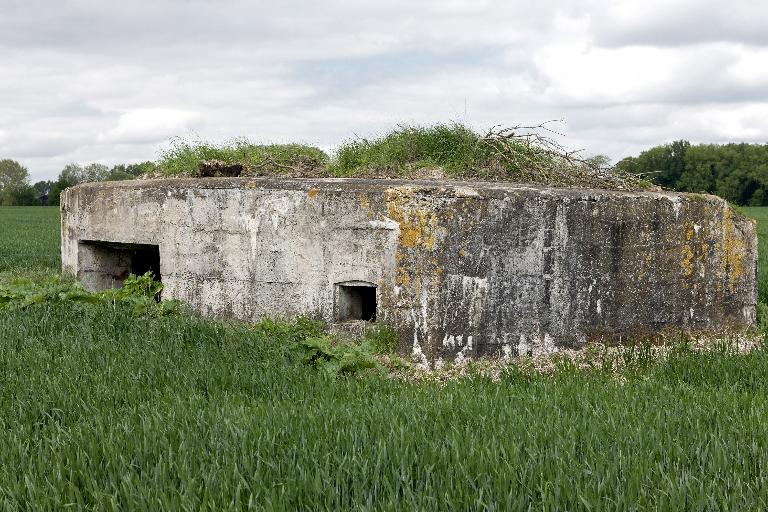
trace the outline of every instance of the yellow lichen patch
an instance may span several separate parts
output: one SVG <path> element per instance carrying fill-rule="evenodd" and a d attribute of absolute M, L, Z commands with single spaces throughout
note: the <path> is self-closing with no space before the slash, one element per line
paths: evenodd
<path fill-rule="evenodd" d="M 434 249 L 435 242 L 434 229 L 437 225 L 433 214 L 431 217 L 421 211 L 416 210 L 410 216 L 406 216 L 401 224 L 400 237 L 400 243 L 402 247 L 411 248 L 421 247 L 430 251 Z"/>
<path fill-rule="evenodd" d="M 724 217 L 724 227 L 723 256 L 728 277 L 729 286 L 734 287 L 737 281 L 744 277 L 746 270 L 745 262 L 746 254 L 746 248 L 744 239 L 737 234 L 733 219 L 733 211 L 727 207 Z"/>
<path fill-rule="evenodd" d="M 370 202 L 366 194 L 362 193 L 359 196 L 360 205 L 366 212 L 367 218 L 374 218 L 374 213 L 371 207 Z"/>
<path fill-rule="evenodd" d="M 694 251 L 690 245 L 684 245 L 681 251 L 681 272 L 684 277 L 688 277 L 694 274 Z"/>
<path fill-rule="evenodd" d="M 312 187 L 307 191 L 307 195 L 310 199 L 314 199 L 317 195 L 318 193 L 318 189 L 314 187 Z"/>
<path fill-rule="evenodd" d="M 387 212 L 389 217 L 400 225 L 400 246 L 404 248 L 421 248 L 433 251 L 435 244 L 435 234 L 439 226 L 437 217 L 434 211 L 427 205 L 414 204 L 410 202 L 413 193 L 412 189 L 406 188 L 388 189 L 386 193 Z"/>
<path fill-rule="evenodd" d="M 402 286 L 407 287 L 410 285 L 410 277 L 408 273 L 404 271 L 401 267 L 400 269 L 398 269 L 397 283 Z"/>
<path fill-rule="evenodd" d="M 397 283 L 402 288 L 403 298 L 412 307 L 418 306 L 419 314 L 428 315 L 429 306 L 423 301 L 428 300 L 424 295 L 430 289 L 440 288 L 444 271 L 434 252 L 437 242 L 437 235 L 440 228 L 436 211 L 435 199 L 431 196 L 417 197 L 413 188 L 406 187 L 388 189 L 385 193 L 387 216 L 399 224 L 399 233 L 398 246 L 395 254 Z"/>
<path fill-rule="evenodd" d="M 681 267 L 681 275 L 684 277 L 689 277 L 693 275 L 695 271 L 696 261 L 696 252 L 693 240 L 696 234 L 696 231 L 692 223 L 686 227 L 684 235 L 685 241 L 680 253 L 681 257 L 680 263 Z"/>
<path fill-rule="evenodd" d="M 734 212 L 729 206 L 724 206 L 722 210 L 712 212 L 716 219 L 712 226 L 712 236 L 715 240 L 714 247 L 718 276 L 723 284 L 733 291 L 749 277 L 750 264 L 747 260 L 748 256 L 747 251 L 749 243 L 737 227 L 734 221 Z"/>

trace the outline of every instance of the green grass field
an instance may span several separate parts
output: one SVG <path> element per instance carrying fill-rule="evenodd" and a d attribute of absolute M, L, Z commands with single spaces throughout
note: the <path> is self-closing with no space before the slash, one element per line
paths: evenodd
<path fill-rule="evenodd" d="M 758 222 L 757 226 L 759 242 L 758 246 L 759 262 L 758 266 L 759 282 L 759 292 L 760 298 L 763 302 L 768 303 L 768 207 L 742 207 L 741 211 Z"/>
<path fill-rule="evenodd" d="M 0 207 L 0 272 L 15 271 L 59 271 L 61 264 L 59 245 L 60 241 L 59 207 Z"/>
<path fill-rule="evenodd" d="M 315 334 L 315 324 L 263 322 L 255 326 L 210 321 L 184 315 L 148 318 L 113 304 L 44 303 L 0 313 L 0 510 L 124 509 L 143 510 L 756 510 L 768 508 L 768 350 L 737 354 L 724 345 L 718 350 L 695 354 L 681 345 L 667 361 L 637 361 L 622 371 L 578 370 L 565 363 L 552 375 L 523 372 L 511 366 L 498 383 L 477 375 L 447 382 L 405 382 L 370 372 L 340 379 L 302 364 L 288 348 L 297 340 Z M 16 273 L 53 267 L 58 263 L 58 215 L 55 209 L 0 208 L 1 269 Z M 768 209 L 748 209 L 749 214 L 768 221 Z"/>

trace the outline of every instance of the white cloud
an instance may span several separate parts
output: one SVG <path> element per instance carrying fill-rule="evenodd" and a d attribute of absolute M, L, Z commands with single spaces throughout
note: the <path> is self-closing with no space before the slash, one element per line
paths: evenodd
<path fill-rule="evenodd" d="M 120 115 L 117 125 L 105 133 L 100 133 L 96 139 L 100 142 L 110 142 L 124 144 L 149 143 L 157 143 L 181 133 L 189 130 L 192 122 L 199 117 L 198 113 L 183 110 L 164 108 L 141 108 L 128 111 Z"/>
<path fill-rule="evenodd" d="M 756 1 L 733 0 L 625 0 L 611 2 L 591 1 L 595 32 L 599 43 L 613 46 L 634 45 L 638 44 L 675 47 L 708 42 L 739 42 L 755 45 L 768 45 L 768 34 L 765 30 L 764 20 L 768 17 L 768 3 Z"/>
<path fill-rule="evenodd" d="M 755 105 L 723 106 L 718 105 L 710 106 L 699 106 L 694 109 L 676 112 L 671 116 L 672 123 L 685 128 L 685 130 L 697 135 L 696 139 L 718 142 L 733 140 L 763 143 L 768 143 L 768 104 Z"/>
<path fill-rule="evenodd" d="M 137 0 L 128 4 L 90 0 L 1 0 L 4 9 L 0 22 L 0 98 L 0 158 L 20 158 L 36 179 L 54 177 L 68 161 L 115 163 L 151 159 L 168 136 L 190 134 L 217 140 L 241 136 L 276 142 L 295 140 L 330 147 L 355 134 L 369 135 L 397 123 L 463 119 L 480 129 L 499 123 L 529 123 L 565 117 L 570 145 L 620 158 L 649 146 L 678 138 L 705 141 L 768 139 L 768 37 L 762 22 L 768 15 L 768 5 L 720 0 L 570 0 L 444 0 L 368 2 L 348 0 L 271 2 L 184 0 Z"/>

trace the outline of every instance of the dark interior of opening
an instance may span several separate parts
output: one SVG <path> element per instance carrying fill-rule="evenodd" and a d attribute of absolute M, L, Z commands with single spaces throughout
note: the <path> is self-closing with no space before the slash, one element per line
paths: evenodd
<path fill-rule="evenodd" d="M 375 321 L 377 304 L 376 293 L 376 286 L 339 285 L 338 290 L 338 321 L 358 320 L 371 321 Z"/>
<path fill-rule="evenodd" d="M 160 264 L 160 259 L 159 246 L 151 245 L 145 246 L 140 246 L 134 249 L 129 249 L 131 252 L 131 273 L 138 276 L 143 275 L 150 270 L 155 280 L 161 281 Z"/>
<path fill-rule="evenodd" d="M 83 270 L 89 270 L 103 275 L 105 279 L 110 279 L 121 283 L 129 274 L 140 275 L 151 272 L 155 280 L 161 281 L 160 260 L 159 246 L 150 244 L 135 244 L 87 240 L 80 242 L 82 246 L 89 248 L 90 257 L 87 261 L 93 268 Z"/>

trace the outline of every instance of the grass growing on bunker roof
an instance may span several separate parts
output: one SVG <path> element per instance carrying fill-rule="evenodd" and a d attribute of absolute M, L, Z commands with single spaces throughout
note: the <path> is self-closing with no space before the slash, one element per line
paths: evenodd
<path fill-rule="evenodd" d="M 527 127 L 493 128 L 482 134 L 461 123 L 442 123 L 429 126 L 400 125 L 380 136 L 371 138 L 357 137 L 342 143 L 331 158 L 318 148 L 299 144 L 259 145 L 240 139 L 221 145 L 204 142 L 189 142 L 179 139 L 173 141 L 170 148 L 161 154 L 157 167 L 160 173 L 167 176 L 192 176 L 202 161 L 219 160 L 229 164 L 243 164 L 245 176 L 401 178 L 418 179 L 452 179 L 520 182 L 556 186 L 635 190 L 648 188 L 650 183 L 640 177 L 600 166 L 595 159 L 583 158 L 578 151 L 569 151 L 557 142 L 546 124 Z"/>
<path fill-rule="evenodd" d="M 567 150 L 556 141 L 546 125 L 523 127 L 493 128 L 482 134 L 460 123 L 426 126 L 402 125 L 375 139 L 357 138 L 346 142 L 337 150 L 333 164 L 337 174 L 349 176 L 428 178 L 432 177 L 495 181 L 512 181 L 557 186 L 634 189 L 643 188 L 647 185 L 642 179 L 602 167 L 593 160 L 581 157 L 578 152 Z"/>
<path fill-rule="evenodd" d="M 189 141 L 179 138 L 171 140 L 170 147 L 162 152 L 156 164 L 156 171 L 165 176 L 194 176 L 200 163 L 205 161 L 216 160 L 229 164 L 242 164 L 251 176 L 268 175 L 288 175 L 305 176 L 321 174 L 329 161 L 328 155 L 318 148 L 301 144 L 255 144 L 243 139 L 238 139 L 222 144 L 200 141 Z"/>

